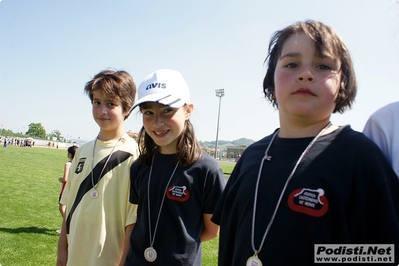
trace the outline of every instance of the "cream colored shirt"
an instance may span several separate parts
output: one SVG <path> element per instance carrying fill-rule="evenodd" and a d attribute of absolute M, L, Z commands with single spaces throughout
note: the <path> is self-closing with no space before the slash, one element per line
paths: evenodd
<path fill-rule="evenodd" d="M 104 142 L 97 139 L 94 158 L 94 182 L 98 179 L 107 157 L 115 146 L 111 158 L 105 167 L 103 176 L 97 186 L 98 197 L 94 199 L 90 196 L 93 189 L 92 176 L 91 178 L 94 140 L 78 148 L 69 171 L 68 180 L 60 203 L 66 205 L 68 252 L 68 265 L 75 266 L 88 266 L 92 265 L 101 266 L 118 265 L 122 255 L 125 237 L 125 227 L 136 222 L 137 206 L 129 203 L 130 179 L 130 165 L 138 156 L 138 150 L 137 143 L 125 133 L 121 142 Z M 103 163 L 98 164 L 102 159 Z"/>

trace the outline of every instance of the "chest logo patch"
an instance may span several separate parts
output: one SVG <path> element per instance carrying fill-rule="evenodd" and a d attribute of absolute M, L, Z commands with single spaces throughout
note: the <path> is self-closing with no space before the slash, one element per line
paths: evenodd
<path fill-rule="evenodd" d="M 82 172 L 86 159 L 87 158 L 80 158 L 75 170 L 75 173 L 78 174 L 81 172 Z"/>
<path fill-rule="evenodd" d="M 289 195 L 288 200 L 288 204 L 290 208 L 294 211 L 306 214 L 315 217 L 320 217 L 327 213 L 329 207 L 329 203 L 327 198 L 325 195 L 324 190 L 320 188 L 316 189 L 303 188 L 301 189 L 296 189 Z"/>
<path fill-rule="evenodd" d="M 188 191 L 186 186 L 169 186 L 166 195 L 169 199 L 181 202 L 184 202 L 189 199 L 190 195 L 189 191 Z"/>

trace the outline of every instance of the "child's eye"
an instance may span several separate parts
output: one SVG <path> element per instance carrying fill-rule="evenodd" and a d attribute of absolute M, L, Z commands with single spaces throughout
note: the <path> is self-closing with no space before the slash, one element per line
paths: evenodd
<path fill-rule="evenodd" d="M 293 68 L 298 67 L 298 64 L 294 63 L 289 63 L 284 66 L 288 68 Z"/>
<path fill-rule="evenodd" d="M 172 108 L 165 108 L 163 111 L 163 113 L 169 113 L 174 111 L 174 109 Z"/>
<path fill-rule="evenodd" d="M 112 102 L 110 102 L 109 101 L 108 106 L 112 107 L 116 106 L 116 104 Z"/>
<path fill-rule="evenodd" d="M 151 111 L 147 110 L 141 110 L 142 114 L 145 115 L 150 115 L 153 113 Z"/>
<path fill-rule="evenodd" d="M 328 65 L 322 64 L 321 64 L 316 67 L 322 70 L 330 70 L 331 69 Z"/>
<path fill-rule="evenodd" d="M 96 106 L 101 104 L 99 101 L 95 100 L 93 100 L 92 104 Z"/>

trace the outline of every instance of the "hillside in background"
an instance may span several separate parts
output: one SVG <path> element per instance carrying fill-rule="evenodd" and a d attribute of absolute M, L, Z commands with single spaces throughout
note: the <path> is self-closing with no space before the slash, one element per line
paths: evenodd
<path fill-rule="evenodd" d="M 244 138 L 241 138 L 236 140 L 230 141 L 222 140 L 218 140 L 218 150 L 222 151 L 220 152 L 226 151 L 226 147 L 229 146 L 239 146 L 243 145 L 247 147 L 256 141 L 253 140 Z M 199 141 L 201 146 L 201 147 L 208 148 L 215 148 L 216 141 L 203 141 L 205 142 Z"/>
<path fill-rule="evenodd" d="M 227 151 L 226 147 L 229 146 L 242 146 L 242 145 L 247 147 L 256 141 L 253 141 L 255 140 L 245 138 L 241 138 L 236 140 L 231 141 L 223 140 L 218 140 L 218 150 L 221 152 L 225 152 Z M 30 137 L 30 135 L 26 135 L 21 132 L 19 133 L 15 133 L 11 130 L 7 130 L 3 128 L 0 128 L 0 136 L 4 136 L 3 137 L 7 136 L 11 138 L 23 138 Z M 215 145 L 216 141 L 199 141 L 200 145 L 204 148 L 215 149 Z M 75 142 L 81 145 L 87 142 L 87 140 L 77 139 L 68 139 L 67 143 L 75 143 Z M 35 138 L 37 143 L 35 144 L 39 144 L 39 141 L 43 141 L 42 142 L 47 144 L 48 140 L 39 138 Z M 64 138 L 61 134 L 61 132 L 59 137 Z M 60 141 L 55 141 L 58 142 L 62 142 Z M 126 132 L 129 134 L 130 130 L 129 132 Z"/>

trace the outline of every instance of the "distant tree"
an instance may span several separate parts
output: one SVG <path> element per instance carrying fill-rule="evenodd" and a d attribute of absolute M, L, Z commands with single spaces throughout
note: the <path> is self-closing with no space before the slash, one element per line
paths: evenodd
<path fill-rule="evenodd" d="M 2 129 L 0 133 L 0 135 L 5 136 L 10 136 L 8 137 L 13 136 L 14 136 L 14 132 L 13 134 L 12 130 L 8 129 L 9 130 L 3 129 Z"/>
<path fill-rule="evenodd" d="M 244 138 L 240 138 L 240 139 L 235 140 L 232 142 L 234 146 L 239 146 L 241 145 L 248 146 L 254 143 L 254 140 Z"/>
<path fill-rule="evenodd" d="M 55 137 L 57 141 L 59 141 L 63 139 L 63 137 L 60 131 L 58 130 L 53 130 L 51 134 L 52 137 Z"/>
<path fill-rule="evenodd" d="M 220 151 L 224 151 L 225 150 L 225 146 L 242 146 L 240 145 L 248 146 L 255 142 L 254 140 L 243 138 L 242 138 L 235 140 L 231 141 L 221 140 L 218 141 L 218 149 L 220 149 Z M 208 148 L 215 148 L 216 141 L 206 141 L 205 142 L 199 141 L 201 146 L 201 147 Z"/>
<path fill-rule="evenodd" d="M 40 138 L 44 139 L 46 136 L 46 132 L 44 128 L 41 123 L 32 123 L 28 125 L 29 127 L 28 132 L 27 130 L 26 134 L 31 136 L 33 137 Z"/>
<path fill-rule="evenodd" d="M 11 129 L 0 129 L 0 136 L 16 137 L 21 138 L 25 138 L 26 136 L 21 132 L 14 133 Z"/>

